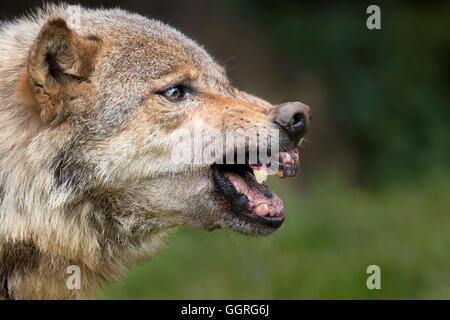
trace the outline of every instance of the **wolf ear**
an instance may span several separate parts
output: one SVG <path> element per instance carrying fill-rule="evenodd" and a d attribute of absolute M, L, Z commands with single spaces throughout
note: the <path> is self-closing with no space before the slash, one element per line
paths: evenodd
<path fill-rule="evenodd" d="M 66 23 L 62 18 L 52 17 L 47 22 L 42 28 L 31 50 L 28 65 L 26 72 L 27 83 L 34 102 L 38 106 L 41 117 L 45 122 L 50 122 L 56 118 L 60 113 L 63 107 L 63 96 L 65 88 L 74 80 L 80 81 L 87 80 L 95 65 L 96 56 L 99 49 L 99 41 L 88 39 L 84 39 L 76 34 L 73 30 L 69 29 Z"/>

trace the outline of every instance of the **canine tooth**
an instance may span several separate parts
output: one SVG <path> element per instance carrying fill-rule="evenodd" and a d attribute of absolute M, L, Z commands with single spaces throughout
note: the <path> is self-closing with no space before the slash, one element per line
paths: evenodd
<path fill-rule="evenodd" d="M 253 168 L 253 172 L 256 180 L 259 184 L 262 184 L 266 182 L 267 181 L 268 173 L 266 168 Z"/>
<path fill-rule="evenodd" d="M 255 208 L 256 209 L 254 210 L 260 214 L 264 215 L 268 213 L 269 213 L 269 208 L 267 204 L 265 203 L 263 204 L 262 204 Z"/>
<path fill-rule="evenodd" d="M 284 178 L 284 176 L 285 178 L 284 173 L 282 169 L 278 169 L 277 173 L 276 173 L 279 178 Z"/>

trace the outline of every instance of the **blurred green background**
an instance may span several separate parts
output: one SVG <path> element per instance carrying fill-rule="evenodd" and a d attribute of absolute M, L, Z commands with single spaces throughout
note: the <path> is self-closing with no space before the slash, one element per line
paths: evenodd
<path fill-rule="evenodd" d="M 183 229 L 169 237 L 166 248 L 146 262 L 132 268 L 128 276 L 120 282 L 97 292 L 96 297 L 102 299 L 337 299 L 425 298 L 450 299 L 450 98 L 449 89 L 450 67 L 450 2 L 366 2 L 309 1 L 305 2 L 224 0 L 205 1 L 173 0 L 169 2 L 129 0 L 125 1 L 100 1 L 105 7 L 118 6 L 168 22 L 199 42 L 226 67 L 234 85 L 276 103 L 298 100 L 310 105 L 313 111 L 312 128 L 301 151 L 302 169 L 295 179 L 269 179 L 269 185 L 285 200 L 287 220 L 277 233 L 267 238 L 252 238 L 221 230 L 210 233 L 189 229 Z M 381 30 L 368 30 L 366 8 L 370 3 L 381 6 Z M 381 290 L 368 290 L 366 269 L 371 263 L 381 267 Z M 32 6 L 19 1 L 10 4 L 2 13 L 7 16 Z"/>

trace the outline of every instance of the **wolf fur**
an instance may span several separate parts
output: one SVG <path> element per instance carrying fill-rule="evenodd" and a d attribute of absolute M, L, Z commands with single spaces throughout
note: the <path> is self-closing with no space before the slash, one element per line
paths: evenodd
<path fill-rule="evenodd" d="M 247 234 L 265 235 L 274 231 L 259 225 L 253 225 L 223 212 L 226 205 L 213 186 L 209 165 L 174 165 L 170 160 L 170 153 L 176 141 L 176 132 L 182 128 L 215 128 L 220 130 L 242 128 L 271 128 L 274 106 L 256 97 L 238 90 L 231 85 L 224 69 L 199 45 L 176 30 L 158 21 L 117 9 L 89 9 L 64 5 L 48 5 L 26 17 L 3 23 L 0 28 L 0 297 L 6 299 L 73 299 L 89 293 L 92 289 L 115 281 L 122 276 L 130 266 L 151 256 L 163 243 L 165 236 L 179 226 L 188 225 L 207 230 L 226 228 Z M 156 93 L 182 82 L 195 87 L 195 94 L 175 105 Z M 81 271 L 81 290 L 70 290 L 67 286 L 67 266 L 77 265 Z"/>

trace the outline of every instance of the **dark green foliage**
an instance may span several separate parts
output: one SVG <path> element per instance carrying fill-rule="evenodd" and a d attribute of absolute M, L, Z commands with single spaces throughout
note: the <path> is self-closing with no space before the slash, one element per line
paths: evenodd
<path fill-rule="evenodd" d="M 381 4 L 382 30 L 367 30 L 366 25 L 368 3 L 357 3 L 343 5 L 338 2 L 323 2 L 319 5 L 272 1 L 242 1 L 236 0 L 232 3 L 240 12 L 264 25 L 269 32 L 268 36 L 277 39 L 284 50 L 289 50 L 294 57 L 292 66 L 300 73 L 305 70 L 316 75 L 322 82 L 329 97 L 328 111 L 332 113 L 358 157 L 359 172 L 364 182 L 375 185 L 398 179 L 413 179 L 435 167 L 450 167 L 450 95 L 449 86 L 450 68 L 449 64 L 450 50 L 450 4 L 410 4 L 401 2 Z"/>

